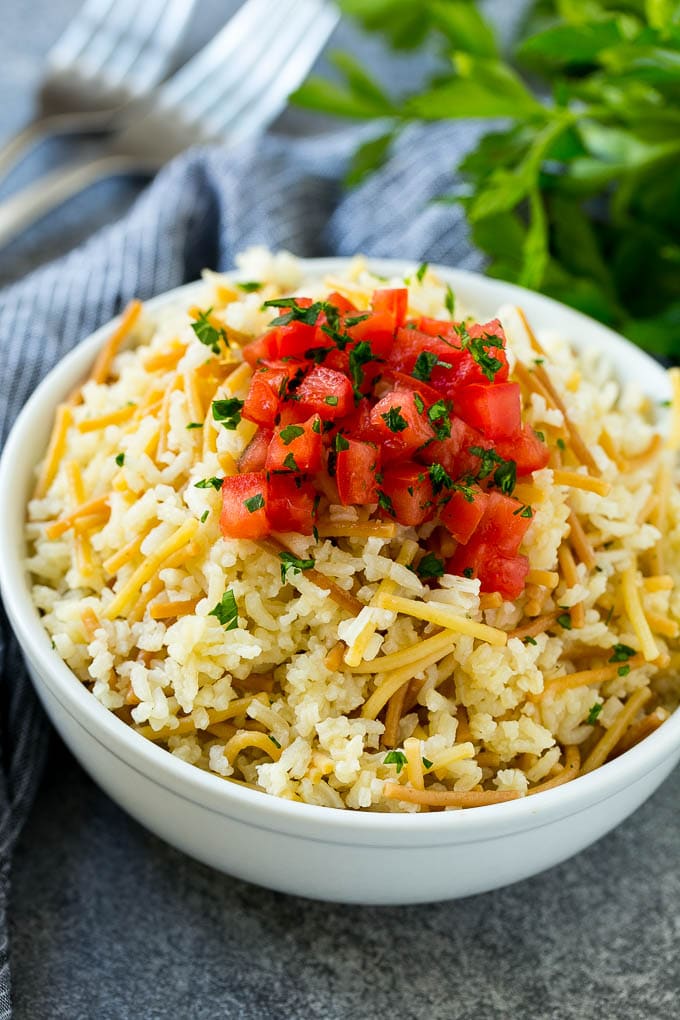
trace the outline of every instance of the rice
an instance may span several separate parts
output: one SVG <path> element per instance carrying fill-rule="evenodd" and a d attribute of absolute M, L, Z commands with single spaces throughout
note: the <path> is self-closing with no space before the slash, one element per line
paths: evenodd
<path fill-rule="evenodd" d="M 144 312 L 115 358 L 106 382 L 87 381 L 68 411 L 64 442 L 48 484 L 29 502 L 27 527 L 34 600 L 57 652 L 98 700 L 126 723 L 188 763 L 279 797 L 330 807 L 385 811 L 423 811 L 428 791 L 450 795 L 439 805 L 448 809 L 522 796 L 565 776 L 566 750 L 577 748 L 584 768 L 635 692 L 645 689 L 646 704 L 627 727 L 630 739 L 654 706 L 660 722 L 677 703 L 680 548 L 680 500 L 674 481 L 674 455 L 659 439 L 649 398 L 633 383 L 620 385 L 607 362 L 589 350 L 578 355 L 564 337 L 540 334 L 550 379 L 566 408 L 570 422 L 540 389 L 523 388 L 523 419 L 548 437 L 556 452 L 550 465 L 516 487 L 534 512 L 522 549 L 533 572 L 557 573 L 557 585 L 530 583 L 516 602 L 488 599 L 476 579 L 446 574 L 431 588 L 410 569 L 408 552 L 433 531 L 395 525 L 379 535 L 350 534 L 370 516 L 359 507 L 325 506 L 328 530 L 345 525 L 347 537 L 276 536 L 282 545 L 222 537 L 219 480 L 236 472 L 236 461 L 256 431 L 251 421 L 226 430 L 210 413 L 212 400 L 245 396 L 250 372 L 241 366 L 240 346 L 264 331 L 272 315 L 262 301 L 295 292 L 317 300 L 336 290 L 366 308 L 375 287 L 405 285 L 372 276 L 363 259 L 355 259 L 343 278 L 305 279 L 305 266 L 289 254 L 252 249 L 237 259 L 240 278 L 262 284 L 255 293 L 240 290 L 229 278 L 207 272 L 198 306 L 230 342 L 226 353 L 213 354 L 195 333 L 196 309 L 167 308 L 153 320 Z M 411 313 L 448 319 L 446 286 L 430 270 L 409 280 Z M 511 362 L 531 366 L 541 361 L 515 308 L 501 309 Z M 578 487 L 588 471 L 568 457 L 569 422 L 578 430 L 601 476 L 601 493 Z M 462 620 L 474 625 L 466 634 L 391 608 L 385 583 L 400 606 L 415 604 L 437 621 Z M 67 527 L 56 524 L 78 505 L 105 496 L 105 504 Z M 314 561 L 315 571 L 282 570 L 281 548 Z M 403 698 L 391 747 L 383 742 L 392 697 Z M 575 553 L 574 517 L 594 555 L 591 566 Z M 229 591 L 236 605 L 233 626 L 227 629 L 218 608 Z M 381 659 L 411 650 L 411 662 L 384 672 Z M 421 643 L 443 632 L 440 652 L 420 656 Z M 577 487 L 555 484 L 554 470 L 577 472 Z M 593 680 L 572 687 L 559 679 L 596 670 Z M 495 645 L 479 624 L 502 636 Z M 398 684 L 382 702 L 388 683 Z M 456 308 L 457 318 L 475 310 Z"/>

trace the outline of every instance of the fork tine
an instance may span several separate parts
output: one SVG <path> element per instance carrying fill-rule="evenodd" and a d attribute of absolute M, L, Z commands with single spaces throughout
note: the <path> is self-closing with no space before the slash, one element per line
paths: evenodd
<path fill-rule="evenodd" d="M 161 5 L 161 16 L 156 28 L 152 45 L 147 44 L 138 56 L 133 73 L 135 91 L 146 91 L 161 80 L 168 65 L 168 56 L 185 28 L 195 4 L 195 0 L 166 0 Z"/>
<path fill-rule="evenodd" d="M 228 101 L 217 105 L 204 120 L 207 134 L 227 136 L 231 144 L 237 144 L 258 132 L 265 125 L 271 122 L 285 106 L 289 95 L 304 79 L 339 20 L 339 12 L 328 4 L 314 0 L 298 0 L 295 17 L 280 36 L 276 52 L 264 67 L 264 73 L 244 79 L 242 88 L 230 95 Z"/>
<path fill-rule="evenodd" d="M 185 117 L 192 121 L 200 120 L 206 110 L 242 77 L 250 74 L 254 56 L 261 57 L 273 45 L 288 16 L 293 14 L 295 0 L 247 0 L 211 43 L 172 77 L 170 81 L 160 89 L 160 103 L 162 107 L 181 108 Z"/>

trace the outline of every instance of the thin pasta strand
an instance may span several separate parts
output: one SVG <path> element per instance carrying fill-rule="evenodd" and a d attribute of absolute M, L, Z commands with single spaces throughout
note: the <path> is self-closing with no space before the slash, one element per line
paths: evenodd
<path fill-rule="evenodd" d="M 90 380 L 98 384 L 105 383 L 109 375 L 111 365 L 122 344 L 137 323 L 143 307 L 139 300 L 134 299 L 127 306 L 123 312 L 118 325 L 99 353 L 90 373 Z"/>
<path fill-rule="evenodd" d="M 653 694 L 647 686 L 637 690 L 631 695 L 617 716 L 614 722 L 590 752 L 582 767 L 582 773 L 587 774 L 604 763 L 635 718 L 642 707 Z"/>
<path fill-rule="evenodd" d="M 111 620 L 122 613 L 125 608 L 130 604 L 145 582 L 150 579 L 168 557 L 190 541 L 198 529 L 199 523 L 194 517 L 184 522 L 175 533 L 170 536 L 143 562 L 139 565 L 125 584 L 116 595 L 105 611 L 106 617 Z"/>
<path fill-rule="evenodd" d="M 522 795 L 517 791 L 460 791 L 418 790 L 392 782 L 385 782 L 383 790 L 383 794 L 386 798 L 435 807 L 455 807 L 464 808 L 477 807 L 501 803 L 518 799 Z"/>
<path fill-rule="evenodd" d="M 43 462 L 33 495 L 34 500 L 44 498 L 53 482 L 65 450 L 67 432 L 73 421 L 73 414 L 70 406 L 63 403 L 57 407 L 54 422 L 45 458 Z"/>

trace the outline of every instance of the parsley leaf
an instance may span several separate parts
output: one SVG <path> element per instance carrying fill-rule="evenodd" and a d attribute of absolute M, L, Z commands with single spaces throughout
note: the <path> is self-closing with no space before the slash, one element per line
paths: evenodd
<path fill-rule="evenodd" d="M 587 725 L 595 725 L 596 722 L 603 708 L 603 704 L 595 702 L 589 711 L 586 721 Z"/>
<path fill-rule="evenodd" d="M 446 288 L 445 307 L 452 319 L 453 319 L 455 312 L 455 296 L 450 284 L 446 284 Z"/>
<path fill-rule="evenodd" d="M 283 464 L 287 469 L 294 472 L 299 471 L 298 466 L 292 453 L 288 453 L 284 459 Z"/>
<path fill-rule="evenodd" d="M 195 483 L 194 487 L 201 489 L 213 488 L 216 490 L 220 490 L 224 479 L 214 476 L 213 477 L 207 478 Z"/>
<path fill-rule="evenodd" d="M 450 405 L 443 399 L 434 403 L 429 409 L 427 413 L 427 417 L 435 429 L 436 439 L 441 440 L 451 437 Z"/>
<path fill-rule="evenodd" d="M 492 334 L 485 333 L 480 337 L 472 338 L 464 324 L 460 323 L 454 326 L 461 340 L 461 348 L 468 351 L 483 373 L 489 381 L 493 381 L 497 372 L 503 367 L 503 362 L 489 353 L 489 348 L 504 348 L 502 339 Z"/>
<path fill-rule="evenodd" d="M 235 597 L 231 589 L 227 589 L 224 593 L 220 601 L 216 605 L 208 614 L 217 618 L 227 631 L 238 628 L 238 609 Z"/>
<path fill-rule="evenodd" d="M 236 286 L 244 292 L 249 293 L 257 291 L 261 289 L 263 285 L 260 281 L 243 281 L 241 282 L 237 282 Z"/>
<path fill-rule="evenodd" d="M 339 400 L 337 396 L 333 395 L 329 395 L 324 398 L 324 403 L 330 406 L 334 407 L 338 406 Z"/>
<path fill-rule="evenodd" d="M 391 498 L 380 489 L 378 492 L 378 503 L 379 507 L 388 513 L 393 517 L 396 517 L 396 513 Z"/>
<path fill-rule="evenodd" d="M 383 761 L 384 764 L 394 764 L 398 775 L 400 773 L 408 761 L 404 752 L 397 750 L 391 750 L 386 755 Z"/>
<path fill-rule="evenodd" d="M 381 414 L 381 417 L 385 422 L 387 426 L 392 433 L 398 433 L 408 429 L 408 423 L 405 418 L 401 415 L 401 406 L 398 407 L 391 407 L 387 413 Z"/>
<path fill-rule="evenodd" d="M 304 434 L 304 428 L 301 426 L 292 424 L 280 429 L 279 436 L 283 443 L 287 446 L 294 440 L 298 438 Z"/>
<path fill-rule="evenodd" d="M 366 341 L 360 341 L 355 347 L 350 350 L 349 357 L 349 368 L 354 387 L 355 397 L 360 400 L 360 387 L 364 380 L 364 374 L 362 366 L 375 359 L 370 344 Z"/>
<path fill-rule="evenodd" d="M 443 488 L 452 489 L 454 485 L 454 482 L 442 465 L 438 463 L 434 463 L 429 467 L 428 471 L 435 493 L 439 493 Z"/>
<path fill-rule="evenodd" d="M 493 472 L 494 483 L 506 496 L 511 494 L 516 484 L 516 462 L 512 460 L 506 460 L 494 450 L 477 446 L 469 447 L 469 452 L 481 460 L 477 477 L 483 480 Z"/>
<path fill-rule="evenodd" d="M 612 655 L 608 661 L 611 663 L 621 662 L 625 662 L 636 654 L 635 649 L 632 648 L 624 644 L 616 643 L 612 649 Z"/>
<path fill-rule="evenodd" d="M 412 372 L 412 376 L 417 379 L 424 382 L 429 382 L 432 371 L 438 362 L 438 355 L 428 351 L 423 351 L 418 355 Z"/>
<path fill-rule="evenodd" d="M 572 623 L 570 614 L 568 612 L 562 614 L 557 617 L 557 622 L 563 629 L 570 630 L 572 629 Z"/>
<path fill-rule="evenodd" d="M 212 401 L 212 411 L 213 419 L 221 424 L 226 430 L 235 430 L 241 420 L 241 412 L 245 402 L 235 397 Z"/>
<path fill-rule="evenodd" d="M 229 346 L 226 331 L 222 328 L 217 328 L 210 322 L 209 317 L 213 310 L 211 306 L 205 311 L 200 311 L 197 318 L 191 323 L 191 327 L 197 337 L 201 343 L 211 348 L 213 354 L 219 354 L 221 350 L 220 345 L 221 340 L 227 348 Z"/>
<path fill-rule="evenodd" d="M 186 429 L 189 430 L 198 429 L 203 427 L 203 423 L 201 422 L 191 422 L 186 425 Z"/>
<path fill-rule="evenodd" d="M 315 565 L 315 560 L 311 558 L 309 559 L 301 559 L 297 557 L 292 553 L 288 552 L 280 552 L 279 557 L 281 561 L 281 579 L 282 583 L 286 583 L 287 574 L 291 571 L 298 572 L 309 569 L 313 569 Z"/>
<path fill-rule="evenodd" d="M 125 454 L 122 452 L 116 455 L 115 459 L 115 463 L 120 467 L 124 466 L 125 458 Z"/>
<path fill-rule="evenodd" d="M 414 570 L 421 579 L 429 579 L 441 577 L 445 572 L 444 562 L 431 552 L 424 555 Z"/>
<path fill-rule="evenodd" d="M 243 501 L 245 506 L 249 513 L 253 513 L 261 509 L 265 506 L 265 500 L 262 493 L 258 493 L 253 496 Z"/>
<path fill-rule="evenodd" d="M 201 516 L 200 521 L 200 523 L 205 523 L 209 515 L 210 510 L 206 509 Z"/>
<path fill-rule="evenodd" d="M 423 262 L 418 268 L 416 272 L 415 276 L 419 283 L 423 283 L 422 282 L 427 272 L 429 264 L 428 262 Z"/>

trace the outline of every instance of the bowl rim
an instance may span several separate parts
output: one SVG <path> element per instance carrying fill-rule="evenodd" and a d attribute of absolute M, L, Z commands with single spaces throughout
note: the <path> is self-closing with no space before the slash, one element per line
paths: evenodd
<path fill-rule="evenodd" d="M 395 838 L 408 838 L 409 843 L 464 841 L 542 826 L 615 795 L 680 753 L 680 710 L 676 710 L 663 725 L 626 753 L 573 781 L 533 796 L 468 810 L 420 813 L 396 812 L 341 810 L 291 801 L 232 783 L 217 775 L 183 761 L 137 733 L 104 706 L 87 689 L 52 647 L 30 595 L 23 537 L 27 494 L 33 470 L 45 446 L 36 442 L 35 418 L 51 421 L 57 403 L 85 371 L 117 320 L 118 316 L 95 331 L 60 360 L 35 390 L 14 422 L 0 459 L 0 506 L 8 508 L 7 527 L 0 528 L 0 589 L 8 615 L 24 655 L 64 710 L 96 740 L 138 772 L 179 795 L 223 815 L 250 819 L 251 823 L 265 829 L 316 832 L 338 843 L 349 834 L 363 845 L 372 837 L 393 843 Z M 613 364 L 629 363 L 630 373 L 655 378 L 656 400 L 671 394 L 664 370 L 634 345 L 600 323 L 552 299 L 517 286 L 464 270 L 433 264 L 431 268 L 460 292 L 473 291 L 469 304 L 486 299 L 496 308 L 506 303 L 521 304 L 532 316 L 556 318 L 558 332 L 587 337 L 579 345 L 592 344 L 607 351 Z M 168 291 L 145 302 L 146 310 L 154 314 L 185 300 L 205 285 L 201 279 Z M 402 276 L 413 271 L 417 263 L 407 260 L 370 258 L 369 267 L 384 276 Z M 304 272 L 314 276 L 344 270 L 350 258 L 300 259 Z M 234 270 L 224 274 L 228 279 L 243 275 Z M 26 456 L 23 450 L 35 447 L 36 456 Z"/>

